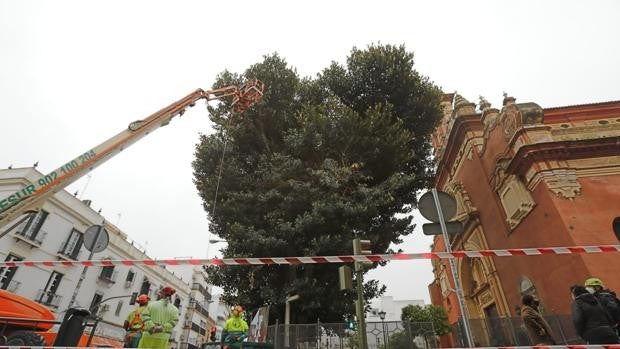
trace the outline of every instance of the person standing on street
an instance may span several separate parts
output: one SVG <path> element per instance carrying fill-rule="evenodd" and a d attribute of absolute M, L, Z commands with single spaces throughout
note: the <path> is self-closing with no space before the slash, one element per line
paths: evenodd
<path fill-rule="evenodd" d="M 149 298 L 146 294 L 142 294 L 136 298 L 136 302 L 140 305 L 138 307 L 129 313 L 125 321 L 123 327 L 126 331 L 126 334 L 124 338 L 124 348 L 136 348 L 140 341 L 144 325 L 144 322 L 142 318 L 142 314 L 146 308 L 149 302 Z"/>
<path fill-rule="evenodd" d="M 590 278 L 585 281 L 585 287 L 588 292 L 594 295 L 601 304 L 607 311 L 612 317 L 614 322 L 613 326 L 618 335 L 620 335 L 620 302 L 617 297 L 615 292 L 605 288 L 605 287 L 601 279 L 595 278 Z"/>
<path fill-rule="evenodd" d="M 574 301 L 572 305 L 572 317 L 574 325 L 578 335 L 584 339 L 589 344 L 618 344 L 620 342 L 616 333 L 612 327 L 614 322 L 611 316 L 600 303 L 596 297 L 588 292 L 585 287 L 578 285 L 571 286 L 571 294 Z"/>
<path fill-rule="evenodd" d="M 540 303 L 537 297 L 530 295 L 523 295 L 522 300 L 521 315 L 533 345 L 555 345 L 556 343 L 553 338 L 553 334 L 550 326 L 540 313 L 539 308 Z"/>
<path fill-rule="evenodd" d="M 140 348 L 164 349 L 168 348 L 168 344 L 171 333 L 178 320 L 178 309 L 171 303 L 171 298 L 176 292 L 172 287 L 167 286 L 159 291 L 160 298 L 158 301 L 150 303 L 146 308 L 142 314 L 144 325 L 143 334 L 138 346 Z"/>

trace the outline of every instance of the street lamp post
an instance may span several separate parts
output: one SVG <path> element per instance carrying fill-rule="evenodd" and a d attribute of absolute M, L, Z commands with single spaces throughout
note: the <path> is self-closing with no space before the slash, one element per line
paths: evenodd
<path fill-rule="evenodd" d="M 384 319 L 385 321 L 386 312 L 382 310 L 378 313 L 378 314 L 382 322 L 382 330 L 384 338 L 384 343 L 385 349 L 387 349 L 388 345 L 387 338 L 386 329 Z"/>
<path fill-rule="evenodd" d="M 295 301 L 299 299 L 301 297 L 298 295 L 291 295 L 293 296 L 289 296 L 286 298 L 285 307 L 285 348 L 289 348 L 289 334 L 290 314 L 290 303 Z"/>
<path fill-rule="evenodd" d="M 206 253 L 206 258 L 209 259 L 209 249 L 212 243 L 213 244 L 224 242 L 227 242 L 227 240 L 221 239 L 209 239 L 208 242 Z"/>

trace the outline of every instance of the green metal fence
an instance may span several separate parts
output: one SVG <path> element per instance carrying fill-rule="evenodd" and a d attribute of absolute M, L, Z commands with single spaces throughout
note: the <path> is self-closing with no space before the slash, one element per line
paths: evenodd
<path fill-rule="evenodd" d="M 540 343 L 532 343 L 522 320 L 520 317 L 506 317 L 502 318 L 476 319 L 470 319 L 474 343 L 476 347 L 518 346 L 529 346 L 538 344 Z M 552 329 L 554 339 L 558 345 L 582 344 L 584 343 L 576 333 L 572 322 L 571 315 L 552 315 L 544 317 Z M 456 346 L 464 347 L 466 342 L 463 330 L 460 324 L 452 326 L 452 331 L 457 342 Z"/>
<path fill-rule="evenodd" d="M 345 323 L 317 323 L 315 324 L 273 325 L 268 328 L 267 341 L 273 344 L 275 349 L 293 348 L 298 349 L 339 349 L 344 348 L 359 349 L 359 339 L 357 331 L 349 329 Z M 429 349 L 438 347 L 438 342 L 435 336 L 432 323 L 386 322 L 370 322 L 366 324 L 368 349 Z"/>

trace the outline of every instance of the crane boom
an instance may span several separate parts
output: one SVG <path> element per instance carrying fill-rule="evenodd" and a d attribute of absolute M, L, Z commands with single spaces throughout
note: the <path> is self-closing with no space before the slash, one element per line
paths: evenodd
<path fill-rule="evenodd" d="M 232 112 L 241 113 L 258 101 L 263 96 L 264 84 L 255 78 L 240 87 L 232 86 L 206 91 L 199 89 L 142 120 L 138 120 L 129 124 L 128 128 L 93 148 L 88 150 L 50 173 L 40 178 L 34 183 L 28 185 L 4 199 L 0 200 L 0 227 L 4 226 L 25 213 L 37 210 L 43 203 L 48 198 L 83 176 L 87 173 L 119 153 L 123 150 L 160 127 L 166 125 L 176 116 L 182 116 L 188 107 L 193 107 L 198 100 L 204 99 L 208 101 L 232 96 Z"/>

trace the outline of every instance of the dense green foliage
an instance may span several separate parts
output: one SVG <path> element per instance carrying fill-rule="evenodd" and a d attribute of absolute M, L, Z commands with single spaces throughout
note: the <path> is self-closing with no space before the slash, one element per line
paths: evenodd
<path fill-rule="evenodd" d="M 266 84 L 263 101 L 241 115 L 229 115 L 230 101 L 209 109 L 217 133 L 202 136 L 196 150 L 194 165 L 195 182 L 211 221 L 209 231 L 229 242 L 223 253 L 226 257 L 304 256 L 351 254 L 351 240 L 356 236 L 371 239 L 374 253 L 385 253 L 390 243 L 396 243 L 413 231 L 407 214 L 416 204 L 416 191 L 428 185 L 431 177 L 428 136 L 440 116 L 440 90 L 413 69 L 413 55 L 401 47 L 380 45 L 352 51 L 345 66 L 334 63 L 315 78 L 302 78 L 277 54 L 267 56 L 240 75 L 226 71 L 218 76 L 214 87 L 243 83 L 244 79 L 256 77 Z M 241 303 L 251 310 L 270 303 L 273 313 L 281 315 L 286 294 L 298 294 L 302 297 L 293 304 L 293 322 L 342 321 L 344 315 L 353 313 L 353 293 L 338 291 L 337 265 L 300 265 L 296 266 L 249 266 L 209 268 L 210 281 L 224 289 L 226 301 Z M 364 296 L 369 299 L 379 295 L 385 290 L 376 280 L 365 282 Z M 224 147 L 223 168 L 216 205 L 214 199 Z"/>
<path fill-rule="evenodd" d="M 435 335 L 440 336 L 450 333 L 451 329 L 448 320 L 447 314 L 444 308 L 433 305 L 428 305 L 423 307 L 416 305 L 408 305 L 402 309 L 401 318 L 403 321 L 416 322 L 423 322 L 432 323 L 434 332 Z M 413 333 L 412 336 L 427 336 L 428 334 L 426 328 L 422 326 L 414 328 L 419 328 L 418 333 Z"/>

